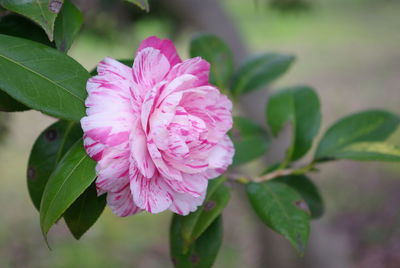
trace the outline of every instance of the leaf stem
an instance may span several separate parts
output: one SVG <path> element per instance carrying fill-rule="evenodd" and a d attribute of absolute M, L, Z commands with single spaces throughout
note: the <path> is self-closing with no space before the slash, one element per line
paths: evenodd
<path fill-rule="evenodd" d="M 236 182 L 242 184 L 247 184 L 251 182 L 255 182 L 258 183 L 271 180 L 282 176 L 295 175 L 301 175 L 311 171 L 315 171 L 315 162 L 312 162 L 307 165 L 299 168 L 297 169 L 279 169 L 266 174 L 265 175 L 253 178 L 248 178 L 241 176 L 229 176 L 228 179 Z"/>

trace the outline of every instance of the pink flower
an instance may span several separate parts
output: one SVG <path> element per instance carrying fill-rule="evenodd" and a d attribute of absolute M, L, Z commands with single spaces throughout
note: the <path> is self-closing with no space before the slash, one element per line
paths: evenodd
<path fill-rule="evenodd" d="M 97 69 L 98 75 L 89 79 L 87 85 L 88 96 L 86 100 L 87 114 L 80 122 L 84 131 L 84 144 L 87 152 L 97 163 L 96 169 L 98 176 L 96 182 L 99 194 L 107 193 L 107 202 L 115 214 L 123 217 L 145 210 L 154 214 L 169 209 L 178 214 L 185 215 L 197 209 L 204 199 L 209 179 L 215 178 L 224 172 L 231 163 L 234 152 L 232 143 L 226 133 L 232 126 L 231 101 L 208 82 L 210 64 L 199 56 L 182 62 L 170 40 L 161 40 L 156 37 L 149 37 L 139 46 L 132 69 L 113 59 L 107 58 L 100 62 Z"/>

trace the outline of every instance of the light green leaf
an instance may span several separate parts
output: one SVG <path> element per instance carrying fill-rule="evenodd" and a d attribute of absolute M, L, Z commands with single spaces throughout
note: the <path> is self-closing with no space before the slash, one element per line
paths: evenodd
<path fill-rule="evenodd" d="M 82 137 L 82 131 L 79 124 L 73 122 L 61 120 L 53 124 L 44 130 L 36 140 L 33 146 L 28 162 L 27 179 L 27 183 L 30 196 L 35 207 L 39 210 L 44 189 L 51 174 L 62 157 L 70 148 L 74 143 Z"/>
<path fill-rule="evenodd" d="M 268 133 L 260 126 L 254 122 L 246 118 L 240 117 L 234 117 L 234 123 L 233 128 L 231 132 L 231 136 L 234 144 L 235 150 L 235 154 L 233 160 L 233 166 L 240 165 L 244 164 L 263 156 L 268 149 L 271 141 Z"/>
<path fill-rule="evenodd" d="M 170 252 L 173 263 L 176 268 L 211 268 L 215 260 L 222 242 L 223 230 L 222 216 L 219 216 L 206 230 L 197 240 L 193 242 L 189 249 L 185 253 L 184 248 L 184 241 L 181 235 L 182 221 L 183 218 L 176 215 L 174 215 L 171 225 L 170 234 Z"/>
<path fill-rule="evenodd" d="M 141 8 L 141 9 L 146 11 L 149 12 L 149 5 L 148 0 L 124 0 L 126 1 L 134 4 Z"/>
<path fill-rule="evenodd" d="M 0 88 L 13 98 L 29 107 L 59 118 L 75 121 L 79 121 L 85 114 L 85 108 L 84 101 L 87 95 L 86 88 L 86 82 L 89 77 L 89 73 L 78 63 L 68 56 L 54 49 L 32 41 L 4 35 L 0 35 Z"/>
<path fill-rule="evenodd" d="M 220 88 L 226 89 L 229 88 L 229 84 L 234 70 L 234 65 L 233 54 L 229 47 L 225 43 L 222 39 L 217 36 L 210 34 L 200 34 L 195 37 L 191 40 L 190 49 L 190 56 L 195 57 L 199 56 L 206 60 L 210 63 L 211 67 L 210 72 L 210 83 L 215 85 Z"/>
<path fill-rule="evenodd" d="M 64 218 L 67 225 L 69 229 L 75 238 L 78 239 L 95 223 L 102 213 L 106 204 L 106 195 L 98 196 L 96 186 L 93 182 L 78 199 L 68 208 L 64 214 Z"/>
<path fill-rule="evenodd" d="M 61 160 L 51 175 L 45 188 L 41 202 L 40 211 L 40 222 L 42 231 L 45 238 L 47 237 L 47 234 L 52 225 L 56 222 L 78 197 L 83 193 L 96 178 L 95 166 L 96 162 L 87 155 L 83 145 L 82 140 L 78 140 Z"/>
<path fill-rule="evenodd" d="M 272 132 L 276 136 L 283 128 L 288 121 L 292 124 L 293 133 L 292 138 L 292 144 L 287 153 L 287 161 L 294 161 L 299 159 L 307 153 L 312 146 L 313 139 L 318 133 L 320 125 L 321 119 L 320 104 L 318 96 L 312 88 L 305 86 L 296 86 L 280 90 L 270 96 L 267 106 L 266 113 L 267 120 Z"/>
<path fill-rule="evenodd" d="M 44 29 L 48 36 L 51 41 L 53 40 L 54 23 L 59 12 L 63 4 L 63 0 L 0 0 L 0 5 L 9 10 L 27 17 L 32 20 L 38 24 Z"/>
<path fill-rule="evenodd" d="M 340 149 L 330 156 L 337 159 L 346 159 L 364 161 L 400 161 L 400 147 L 382 142 L 361 142 L 352 144 Z"/>
<path fill-rule="evenodd" d="M 184 241 L 184 251 L 188 250 L 191 244 L 200 237 L 211 224 L 222 212 L 228 203 L 230 198 L 230 188 L 225 185 L 226 178 L 220 176 L 219 178 L 211 180 L 209 184 L 206 198 L 203 205 L 196 211 L 186 216 L 181 216 L 177 215 L 176 217 L 182 218 L 181 223 L 182 236 Z"/>
<path fill-rule="evenodd" d="M 273 230 L 287 238 L 302 256 L 303 255 L 309 238 L 310 220 L 310 214 L 308 206 L 299 193 L 284 183 L 273 180 L 261 183 L 250 183 L 246 185 L 246 189 L 248 197 L 253 208 L 262 221 Z"/>
<path fill-rule="evenodd" d="M 233 95 L 238 96 L 267 86 L 286 72 L 294 61 L 295 57 L 291 55 L 272 53 L 265 54 L 249 58 L 248 60 L 244 62 L 236 72 L 233 79 L 232 85 Z"/>
<path fill-rule="evenodd" d="M 381 142 L 385 140 L 398 128 L 400 120 L 398 116 L 386 111 L 380 110 L 369 110 L 350 115 L 343 118 L 331 126 L 327 131 L 319 143 L 315 156 L 316 161 L 325 161 L 334 159 L 347 147 L 355 143 L 374 142 Z M 349 150 L 360 150 L 360 147 L 351 149 Z M 365 145 L 363 145 L 364 149 L 365 151 Z"/>
<path fill-rule="evenodd" d="M 65 0 L 64 4 L 58 17 L 55 23 L 54 37 L 57 47 L 61 51 L 66 52 L 68 51 L 79 32 L 83 22 L 83 16 L 80 10 L 69 0 Z"/>

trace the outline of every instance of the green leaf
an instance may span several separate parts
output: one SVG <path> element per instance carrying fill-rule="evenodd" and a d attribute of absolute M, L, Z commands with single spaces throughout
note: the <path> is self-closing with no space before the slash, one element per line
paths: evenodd
<path fill-rule="evenodd" d="M 267 120 L 272 132 L 276 136 L 283 128 L 288 121 L 292 124 L 293 133 L 292 140 L 292 144 L 287 153 L 287 161 L 294 161 L 299 159 L 307 153 L 312 146 L 313 139 L 318 133 L 320 126 L 321 119 L 320 104 L 319 99 L 314 89 L 306 86 L 297 86 L 295 87 L 287 88 L 279 91 L 271 95 L 269 99 L 266 111 Z"/>
<path fill-rule="evenodd" d="M 398 128 L 400 120 L 398 116 L 386 111 L 380 110 L 368 110 L 354 114 L 353 114 L 343 118 L 331 126 L 327 131 L 321 140 L 317 148 L 315 156 L 316 161 L 326 161 L 335 159 L 345 151 L 350 151 L 354 150 L 359 151 L 362 149 L 356 146 L 355 148 L 345 149 L 348 147 L 356 143 L 375 142 L 381 142 L 385 140 Z M 371 149 L 365 149 L 365 145 L 362 145 L 366 151 Z"/>
<path fill-rule="evenodd" d="M 346 159 L 364 161 L 400 161 L 400 147 L 382 142 L 361 142 L 352 144 L 340 149 L 330 156 L 338 159 Z"/>
<path fill-rule="evenodd" d="M 146 11 L 149 12 L 149 5 L 148 0 L 124 0 L 126 1 L 134 4 L 141 8 L 141 9 Z"/>
<path fill-rule="evenodd" d="M 234 117 L 234 123 L 233 128 L 231 134 L 235 149 L 235 154 L 233 160 L 233 166 L 240 165 L 247 163 L 264 155 L 268 149 L 270 144 L 270 137 L 266 131 L 260 126 L 254 122 L 246 118 L 240 117 Z"/>
<path fill-rule="evenodd" d="M 203 205 L 196 211 L 186 216 L 175 216 L 181 218 L 181 225 L 182 235 L 184 242 L 184 247 L 185 253 L 189 248 L 192 243 L 200 237 L 211 224 L 222 212 L 228 203 L 230 198 L 230 188 L 225 185 L 226 179 L 227 178 L 221 177 L 214 179 L 209 182 L 208 191 Z"/>
<path fill-rule="evenodd" d="M 93 182 L 78 199 L 68 208 L 64 214 L 64 218 L 67 225 L 69 229 L 75 238 L 78 239 L 95 223 L 102 213 L 106 204 L 106 195 L 98 196 L 96 186 Z"/>
<path fill-rule="evenodd" d="M 78 63 L 68 56 L 54 49 L 32 41 L 4 35 L 0 35 L 0 88 L 13 98 L 29 107 L 59 118 L 75 121 L 79 121 L 85 114 L 85 108 L 84 101 L 87 95 L 86 88 L 86 82 L 89 77 L 89 73 Z"/>
<path fill-rule="evenodd" d="M 246 185 L 246 189 L 250 203 L 257 214 L 265 224 L 273 230 L 287 238 L 302 256 L 303 255 L 309 238 L 310 220 L 310 214 L 307 205 L 299 193 L 284 183 L 273 180 L 261 183 L 250 183 Z"/>
<path fill-rule="evenodd" d="M 53 47 L 55 46 L 53 42 L 50 42 L 46 34 L 42 28 L 35 23 L 28 19 L 19 15 L 13 14 L 9 14 L 0 18 L 0 34 L 9 35 L 26 39 L 41 43 L 45 45 Z"/>
<path fill-rule="evenodd" d="M 6 93 L 0 90 L 0 111 L 3 112 L 13 112 L 29 110 L 29 107 L 28 107 L 17 101 L 10 96 Z"/>
<path fill-rule="evenodd" d="M 53 40 L 54 23 L 63 3 L 63 0 L 26 0 L 0 0 L 0 5 L 9 10 L 27 17 L 32 20 L 38 24 L 44 29 L 48 36 L 51 41 Z"/>
<path fill-rule="evenodd" d="M 305 201 L 306 202 L 311 213 L 311 217 L 314 219 L 318 218 L 322 216 L 324 212 L 324 206 L 322 198 L 317 188 L 311 180 L 307 177 L 303 175 L 291 175 L 289 176 L 285 176 L 275 179 L 275 181 L 282 182 L 286 184 L 298 192 Z"/>
<path fill-rule="evenodd" d="M 52 173 L 46 186 L 43 195 L 40 208 L 40 222 L 42 231 L 46 240 L 47 234 L 52 225 L 56 222 L 71 205 L 89 186 L 96 178 L 95 166 L 96 162 L 87 155 L 83 145 L 82 140 L 78 140 L 65 155 Z"/>
<path fill-rule="evenodd" d="M 234 76 L 232 84 L 233 95 L 237 96 L 265 87 L 284 74 L 289 68 L 294 61 L 295 57 L 291 55 L 272 53 L 265 54 L 249 58 L 237 71 Z"/>
<path fill-rule="evenodd" d="M 182 221 L 183 218 L 176 215 L 174 215 L 171 226 L 170 235 L 170 252 L 173 263 L 176 268 L 189 268 L 193 267 L 200 268 L 208 268 L 212 267 L 222 243 L 223 229 L 222 216 L 219 216 L 207 229 L 190 247 L 188 251 L 184 254 L 184 241 L 181 235 Z"/>
<path fill-rule="evenodd" d="M 44 130 L 36 140 L 34 144 L 29 158 L 27 176 L 27 183 L 30 196 L 35 207 L 39 210 L 44 189 L 51 174 L 62 157 L 73 144 L 83 136 L 82 131 L 78 123 L 67 121 L 58 121 Z"/>
<path fill-rule="evenodd" d="M 234 70 L 234 65 L 233 54 L 229 47 L 225 43 L 222 39 L 217 36 L 210 34 L 200 34 L 195 37 L 191 40 L 190 49 L 190 56 L 193 57 L 199 56 L 206 60 L 210 63 L 211 67 L 210 72 L 210 83 L 215 85 L 220 88 L 226 89 L 229 88 L 229 84 Z"/>
<path fill-rule="evenodd" d="M 13 14 L 10 14 L 5 16 L 0 17 L 0 34 L 10 35 L 27 39 L 42 43 L 48 46 L 54 46 L 54 44 L 50 42 L 46 34 L 41 27 L 29 20 L 21 16 Z M 17 101 L 10 96 L 6 93 L 0 90 L 0 111 L 12 112 L 29 110 L 30 108 Z"/>
<path fill-rule="evenodd" d="M 80 10 L 69 0 L 65 0 L 63 6 L 59 15 L 56 20 L 55 25 L 54 37 L 57 47 L 60 51 L 67 52 L 70 48 L 74 40 L 78 34 L 81 28 L 83 21 L 83 16 Z"/>

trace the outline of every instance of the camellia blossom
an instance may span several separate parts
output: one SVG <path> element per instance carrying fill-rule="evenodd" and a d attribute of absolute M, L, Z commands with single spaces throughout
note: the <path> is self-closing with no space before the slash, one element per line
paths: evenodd
<path fill-rule="evenodd" d="M 85 103 L 87 107 L 87 116 L 82 119 L 81 123 L 84 133 L 84 145 L 87 152 L 97 163 L 96 169 L 97 175 L 96 185 L 99 194 L 107 193 L 107 202 L 114 213 L 120 216 L 127 216 L 145 210 L 151 213 L 158 213 L 168 209 L 183 216 L 197 209 L 204 200 L 209 179 L 215 178 L 224 172 L 231 163 L 234 152 L 233 144 L 227 134 L 232 126 L 232 102 L 216 88 L 208 83 L 210 66 L 208 62 L 199 57 L 181 61 L 171 40 L 161 40 L 156 37 L 149 37 L 140 44 L 132 68 L 110 58 L 106 58 L 97 65 L 98 75 L 89 79 L 87 85 L 88 97 Z"/>

